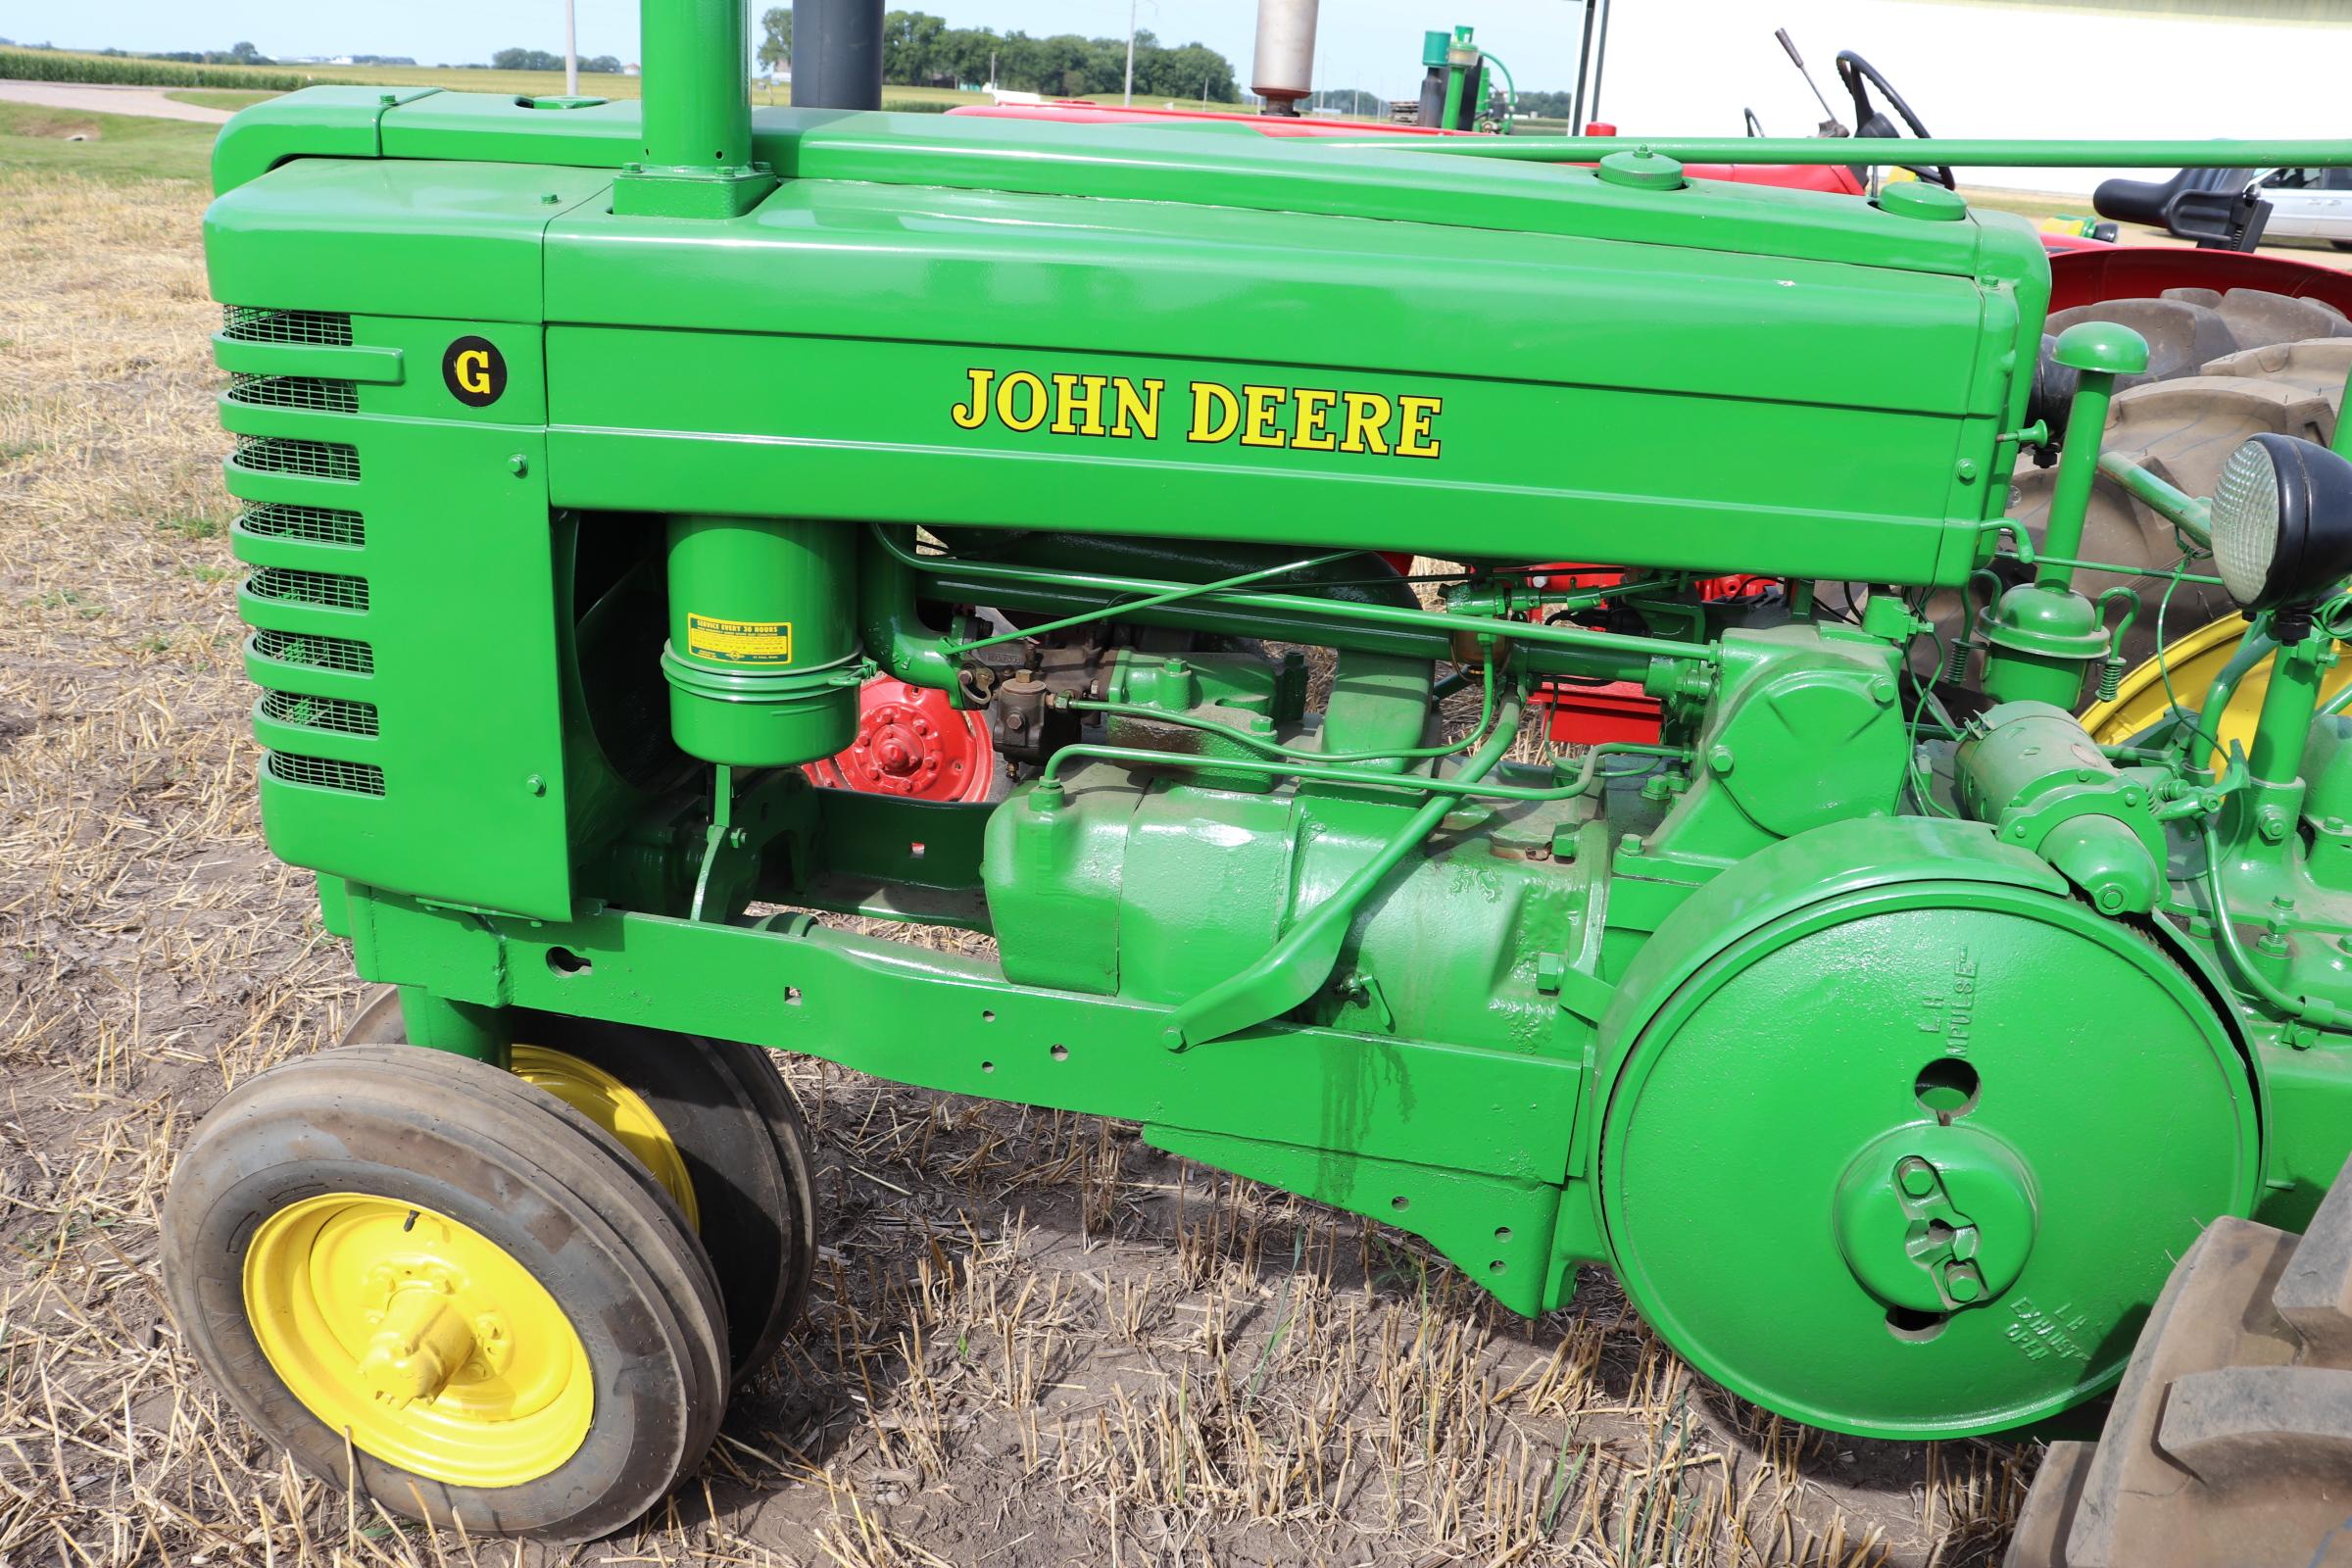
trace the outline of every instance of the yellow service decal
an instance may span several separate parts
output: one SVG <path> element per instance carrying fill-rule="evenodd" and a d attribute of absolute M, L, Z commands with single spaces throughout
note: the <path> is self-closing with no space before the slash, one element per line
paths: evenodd
<path fill-rule="evenodd" d="M 1325 387 L 1225 383 L 1201 380 L 1185 383 L 1181 398 L 1184 440 L 1193 444 L 1221 444 L 1385 457 L 1437 459 L 1442 449 L 1434 428 L 1444 407 L 1440 396 Z M 993 424 L 1007 430 L 1120 440 L 1159 440 L 1165 380 L 1097 374 L 1038 373 L 971 368 L 949 416 L 959 429 L 974 430 Z"/>
<path fill-rule="evenodd" d="M 688 653 L 697 657 L 740 663 L 789 663 L 792 660 L 792 624 L 788 622 L 760 622 L 733 620 L 689 613 L 687 617 Z"/>

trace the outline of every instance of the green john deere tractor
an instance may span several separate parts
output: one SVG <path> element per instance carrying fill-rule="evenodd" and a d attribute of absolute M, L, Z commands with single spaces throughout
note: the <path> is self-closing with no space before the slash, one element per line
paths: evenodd
<path fill-rule="evenodd" d="M 306 1467 L 427 1519 L 565 1540 L 622 1527 L 701 1461 L 735 1379 L 763 1362 L 800 1308 L 817 1230 L 798 1118 L 766 1054 L 791 1051 L 935 1090 L 1136 1119 L 1152 1144 L 1412 1231 L 1520 1312 L 1560 1306 L 1586 1264 L 1610 1267 L 1659 1334 L 1723 1386 L 1800 1422 L 1897 1440 L 2016 1431 L 2114 1389 L 2174 1262 L 2216 1221 L 2302 1230 L 2352 1149 L 2352 723 L 2319 693 L 2352 622 L 2352 462 L 2308 439 L 2254 437 L 2199 497 L 2111 454 L 2104 468 L 2171 530 L 2162 587 L 2226 593 L 2276 653 L 2249 745 L 2214 744 L 2228 689 L 2175 680 L 2149 722 L 2103 744 L 2073 715 L 2168 607 L 2127 585 L 2085 595 L 2084 522 L 2114 383 L 2146 368 L 2139 333 L 2089 320 L 2043 345 L 2051 269 L 2030 227 L 1923 181 L 1867 200 L 1694 178 L 1685 161 L 1831 162 L 1835 142 L 1266 137 L 1245 122 L 1061 124 L 746 105 L 742 0 L 646 0 L 644 104 L 320 87 L 245 112 L 222 132 L 207 236 L 222 368 L 266 831 L 277 855 L 318 872 L 326 924 L 393 996 L 346 1043 L 238 1085 L 182 1152 L 165 1216 L 167 1285 L 183 1333 L 242 1412 Z M 996 805 L 815 788 L 800 768 L 846 746 L 874 672 L 991 715 L 1023 779 Z M 1922 163 L 2352 166 L 2352 143 L 1927 143 Z M 1561 754 L 1521 743 L 1526 694 L 1544 682 L 1635 682 L 1663 708 L 1659 737 Z M 992 958 L 852 932 L 838 916 L 985 932 Z M 2021 455 L 2063 449 L 2036 524 L 2005 514 Z M 1458 561 L 1433 609 L 1372 550 Z M 1788 584 L 1776 605 L 1708 601 L 1695 585 L 1734 572 Z M 1954 656 L 1930 602 L 1974 586 L 1984 602 Z M 1527 569 L 1563 559 L 1624 564 L 1601 590 Z M 1468 690 L 1480 721 L 1449 736 L 1437 705 Z"/>

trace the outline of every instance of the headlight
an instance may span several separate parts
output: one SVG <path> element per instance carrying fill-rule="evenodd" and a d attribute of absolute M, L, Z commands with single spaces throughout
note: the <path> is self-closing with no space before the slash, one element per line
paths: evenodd
<path fill-rule="evenodd" d="M 2210 509 L 2214 560 L 2225 589 L 2243 609 L 2255 611 L 2315 603 L 2352 571 L 2352 462 L 2311 441 L 2267 432 L 2250 438 L 2233 453 L 2223 468 Z"/>

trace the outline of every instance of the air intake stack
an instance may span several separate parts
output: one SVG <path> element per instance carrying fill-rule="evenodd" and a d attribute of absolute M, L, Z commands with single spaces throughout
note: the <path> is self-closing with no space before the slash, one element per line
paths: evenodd
<path fill-rule="evenodd" d="M 640 162 L 625 167 L 614 185 L 614 211 L 618 214 L 690 218 L 733 218 L 747 212 L 777 185 L 772 171 L 751 159 L 746 0 L 646 0 L 641 13 L 644 77 Z"/>

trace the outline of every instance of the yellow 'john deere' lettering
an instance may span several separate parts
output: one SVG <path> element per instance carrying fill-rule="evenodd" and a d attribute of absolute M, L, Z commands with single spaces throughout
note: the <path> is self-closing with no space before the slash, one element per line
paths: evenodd
<path fill-rule="evenodd" d="M 1184 442 L 1382 457 L 1437 459 L 1443 450 L 1435 426 L 1444 410 L 1443 397 L 1409 393 L 1195 380 L 1185 387 L 1190 420 L 1182 427 Z M 956 428 L 974 432 L 990 427 L 1031 436 L 1157 441 L 1160 433 L 1162 379 L 1080 372 L 1040 372 L 971 368 L 960 399 L 950 404 L 949 417 Z"/>

